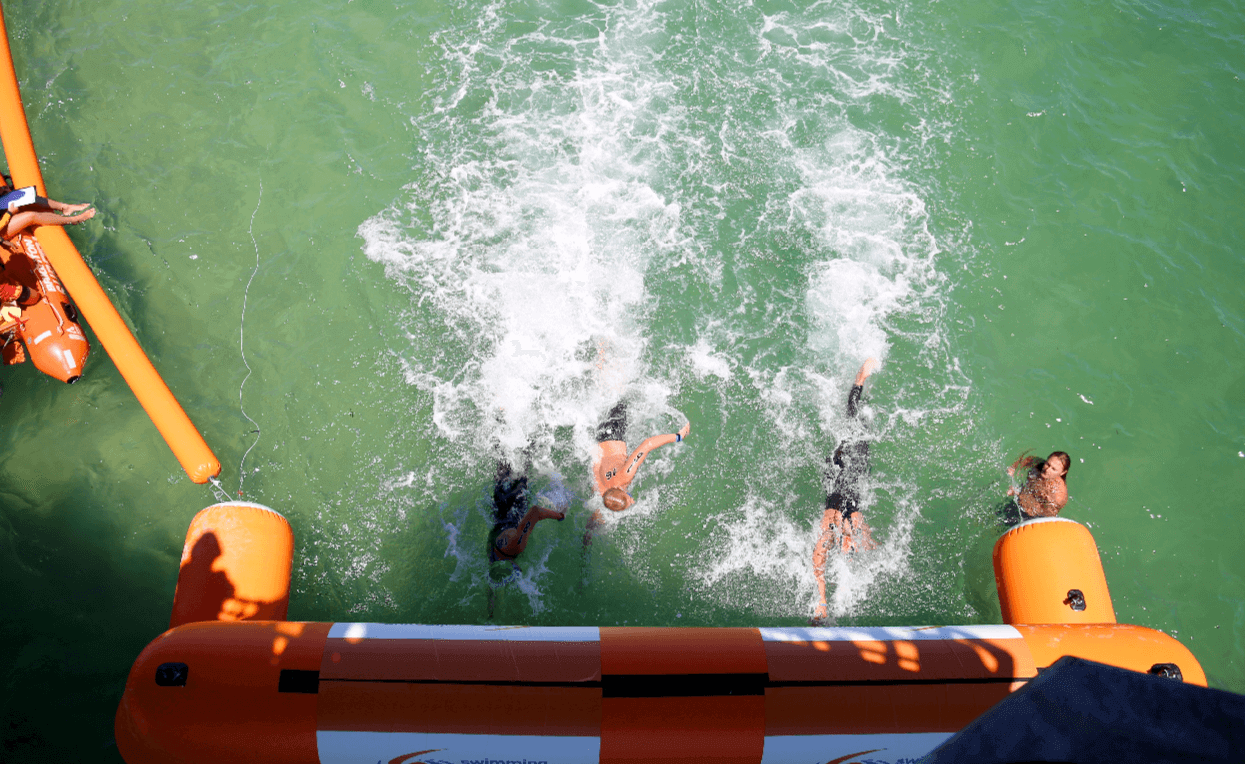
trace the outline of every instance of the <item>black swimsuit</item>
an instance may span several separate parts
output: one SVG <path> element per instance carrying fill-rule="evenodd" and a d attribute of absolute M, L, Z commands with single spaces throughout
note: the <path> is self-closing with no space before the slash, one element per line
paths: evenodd
<path fill-rule="evenodd" d="M 826 509 L 840 509 L 844 520 L 849 519 L 851 515 L 859 511 L 858 504 L 860 500 L 859 483 L 868 473 L 868 442 L 863 440 L 841 442 L 832 455 L 827 458 L 826 480 L 830 487 L 826 500 Z M 858 404 L 864 388 L 856 384 L 848 395 L 847 412 L 849 417 L 858 418 Z"/>
<path fill-rule="evenodd" d="M 498 548 L 497 541 L 502 532 L 518 527 L 519 523 L 527 512 L 529 495 L 526 475 L 515 476 L 509 465 L 499 461 L 493 496 L 495 508 L 495 523 L 489 537 L 490 561 L 513 560 L 514 556 L 507 555 Z"/>

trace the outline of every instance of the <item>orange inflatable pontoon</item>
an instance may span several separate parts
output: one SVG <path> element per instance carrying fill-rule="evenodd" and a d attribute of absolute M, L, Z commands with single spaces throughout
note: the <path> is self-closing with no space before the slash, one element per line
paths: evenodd
<path fill-rule="evenodd" d="M 1152 629 L 1114 623 L 1096 547 L 1084 526 L 1067 520 L 1027 522 L 1006 533 L 995 548 L 996 571 L 1006 614 L 1045 612 L 1047 622 L 943 627 L 829 628 L 679 628 L 459 626 L 286 622 L 293 538 L 283 517 L 259 504 L 231 503 L 209 507 L 195 517 L 188 534 L 170 629 L 146 648 L 133 666 L 116 718 L 117 746 L 128 764 L 232 762 L 431 764 L 478 762 L 730 762 L 737 763 L 903 761 L 923 756 L 1065 654 L 1206 686 L 1199 663 L 1179 641 Z M 1085 606 L 1068 594 L 1069 588 L 1082 591 Z"/>

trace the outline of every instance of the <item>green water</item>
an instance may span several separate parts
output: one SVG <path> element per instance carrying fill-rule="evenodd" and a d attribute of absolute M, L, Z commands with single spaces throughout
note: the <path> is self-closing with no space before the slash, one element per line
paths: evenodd
<path fill-rule="evenodd" d="M 1245 564 L 1236 517 L 1245 476 L 1245 263 L 1242 255 L 1243 12 L 1235 3 L 734 3 L 357 3 L 8 3 L 4 8 L 32 132 L 54 198 L 95 202 L 103 215 L 69 233 L 224 466 L 223 489 L 284 512 L 298 537 L 291 618 L 480 624 L 486 619 L 489 499 L 496 455 L 529 450 L 537 488 L 570 499 L 570 518 L 537 526 L 518 573 L 498 592 L 497 621 L 553 625 L 803 625 L 816 602 L 809 563 L 821 498 L 820 459 L 851 427 L 841 411 L 854 369 L 871 354 L 883 361 L 867 392 L 873 467 L 866 512 L 881 548 L 828 571 L 839 625 L 998 623 L 989 555 L 1004 467 L 1022 449 L 1071 453 L 1069 517 L 1088 524 L 1099 542 L 1119 621 L 1167 630 L 1195 652 L 1214 686 L 1245 693 Z M 187 522 L 217 495 L 188 481 L 96 341 L 84 379 L 69 388 L 24 367 L 4 369 L 0 450 L 0 578 L 8 611 L 1 628 L 0 758 L 117 760 L 111 720 L 132 660 L 166 626 Z M 692 437 L 651 457 L 634 488 L 640 503 L 583 550 L 580 538 L 592 508 L 587 471 L 594 422 L 622 395 L 633 410 L 630 442 L 692 422 Z"/>

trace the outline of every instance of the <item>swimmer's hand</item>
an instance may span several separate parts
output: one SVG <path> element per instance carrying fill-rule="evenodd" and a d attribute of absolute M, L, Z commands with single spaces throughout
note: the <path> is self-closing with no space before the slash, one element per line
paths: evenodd
<path fill-rule="evenodd" d="M 678 431 L 677 436 L 678 434 L 677 441 L 681 441 L 687 437 L 690 433 L 690 420 Z"/>
<path fill-rule="evenodd" d="M 1034 459 L 1028 455 L 1031 449 L 1026 449 L 1017 459 L 1012 465 L 1007 468 L 1007 473 L 1009 477 L 1014 476 L 1015 470 L 1019 467 L 1026 468 L 1032 465 Z"/>
<path fill-rule="evenodd" d="M 828 618 L 829 615 L 828 610 L 828 606 L 826 602 L 822 601 L 816 606 L 813 618 L 817 620 Z"/>
<path fill-rule="evenodd" d="M 876 359 L 871 357 L 867 359 L 859 370 L 855 382 L 855 386 L 862 386 L 875 369 L 878 363 Z"/>

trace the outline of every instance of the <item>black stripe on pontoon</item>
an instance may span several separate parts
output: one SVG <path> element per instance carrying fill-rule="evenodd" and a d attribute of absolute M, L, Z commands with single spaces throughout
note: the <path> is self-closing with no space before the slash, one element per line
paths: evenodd
<path fill-rule="evenodd" d="M 850 686 L 908 686 L 950 684 L 956 685 L 971 684 L 1002 684 L 1028 681 L 1033 677 L 977 677 L 969 678 L 916 679 L 870 680 L 826 680 L 804 681 L 771 681 L 766 684 L 766 688 L 805 687 Z"/>
<path fill-rule="evenodd" d="M 320 682 L 342 682 L 396 684 L 472 686 L 509 687 L 601 688 L 602 682 L 597 680 L 579 681 L 542 681 L 500 680 L 487 681 L 483 680 L 432 680 L 410 679 L 374 679 L 352 678 L 324 678 Z"/>
<path fill-rule="evenodd" d="M 645 675 L 603 675 L 603 698 L 701 697 L 714 696 L 763 696 L 768 676 L 763 673 L 732 673 L 728 674 Z"/>
<path fill-rule="evenodd" d="M 697 675 L 606 675 L 602 681 L 545 681 L 392 679 L 324 678 L 319 682 L 339 682 L 512 687 L 602 688 L 604 697 L 680 697 L 748 695 L 763 695 L 765 689 L 794 687 L 909 686 L 932 685 L 1006 684 L 1030 681 L 1025 677 L 1001 677 L 922 679 L 769 681 L 765 674 L 701 674 Z"/>
<path fill-rule="evenodd" d="M 287 693 L 296 693 L 317 694 L 319 687 L 319 670 L 304 670 L 282 669 L 279 675 L 278 692 Z"/>
<path fill-rule="evenodd" d="M 690 697 L 764 695 L 767 674 L 749 674 L 636 675 L 605 675 L 601 681 L 568 682 L 562 681 L 504 681 L 371 679 L 335 678 L 320 681 L 395 683 L 429 685 L 471 685 L 475 686 L 601 688 L 603 697 L 616 698 Z"/>

